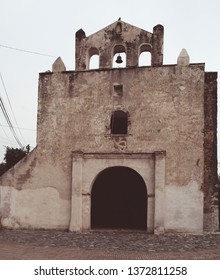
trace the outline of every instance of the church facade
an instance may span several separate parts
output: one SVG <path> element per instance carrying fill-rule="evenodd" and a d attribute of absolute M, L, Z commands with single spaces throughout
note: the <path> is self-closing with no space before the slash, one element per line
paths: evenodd
<path fill-rule="evenodd" d="M 88 37 L 82 29 L 76 32 L 75 43 L 75 71 L 67 71 L 61 57 L 55 61 L 50 72 L 40 73 L 39 78 L 37 136 L 37 146 L 29 155 L 0 177 L 0 210 L 1 226 L 8 228 L 29 228 L 62 229 L 73 231 L 96 229 L 127 229 L 144 230 L 149 233 L 180 232 L 198 233 L 218 230 L 217 151 L 217 72 L 206 72 L 204 63 L 191 64 L 186 50 L 182 50 L 175 65 L 163 65 L 163 49 L 164 29 L 162 25 L 155 26 L 152 33 L 119 20 Z M 139 66 L 140 55 L 146 52 L 150 54 L 151 62 L 149 66 Z M 91 60 L 93 56 L 98 56 L 99 64 L 98 69 L 91 69 Z M 125 67 L 112 67 L 115 56 L 119 66 L 123 56 Z"/>

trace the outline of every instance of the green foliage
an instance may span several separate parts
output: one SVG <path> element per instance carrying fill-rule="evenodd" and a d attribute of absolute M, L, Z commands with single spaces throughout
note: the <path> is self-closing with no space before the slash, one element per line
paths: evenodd
<path fill-rule="evenodd" d="M 4 156 L 4 163 L 3 161 L 0 165 L 0 175 L 1 175 L 13 166 L 19 161 L 27 155 L 30 151 L 30 147 L 28 144 L 27 146 L 21 149 L 19 148 L 6 147 L 6 152 Z"/>

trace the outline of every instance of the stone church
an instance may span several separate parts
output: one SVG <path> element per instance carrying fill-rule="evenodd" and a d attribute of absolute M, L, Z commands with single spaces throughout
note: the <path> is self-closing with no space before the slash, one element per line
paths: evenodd
<path fill-rule="evenodd" d="M 61 58 L 57 59 L 52 66 L 52 70 L 39 74 L 37 136 L 37 146 L 31 153 L 0 177 L 0 211 L 1 227 L 9 228 L 60 229 L 74 231 L 97 229 L 119 229 L 144 230 L 148 233 L 181 232 L 199 233 L 218 230 L 217 155 L 216 127 L 217 119 L 217 72 L 205 72 L 205 63 L 190 63 L 186 49 L 182 50 L 175 65 L 163 65 L 163 52 L 164 30 L 163 25 L 157 25 L 149 32 L 119 20 L 88 37 L 81 28 L 75 35 L 75 71 L 67 71 Z M 150 65 L 140 66 L 140 55 L 146 52 L 152 57 Z M 100 66 L 96 69 L 91 69 L 91 60 L 94 56 L 98 57 Z M 124 67 L 112 67 L 114 58 L 119 66 L 124 59 Z"/>

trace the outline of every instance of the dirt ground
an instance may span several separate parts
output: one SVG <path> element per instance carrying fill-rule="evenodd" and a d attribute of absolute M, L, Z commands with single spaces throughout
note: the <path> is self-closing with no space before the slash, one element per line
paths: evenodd
<path fill-rule="evenodd" d="M 187 260 L 195 259 L 200 260 L 220 260 L 220 233 L 194 235 L 192 234 L 165 234 L 161 235 L 147 234 L 143 231 L 104 231 L 88 231 L 79 233 L 66 231 L 44 230 L 14 230 L 0 229 L 0 259 L 3 260 L 106 260 L 124 260 L 128 259 L 167 260 L 171 259 L 178 260 L 182 259 Z"/>
<path fill-rule="evenodd" d="M 119 250 L 115 251 L 101 250 L 93 249 L 95 250 L 78 249 L 74 248 L 58 247 L 41 246 L 26 244 L 28 245 L 4 242 L 0 241 L 0 260 L 92 260 L 114 260 L 118 259 L 123 260 L 130 259 L 139 260 L 171 260 L 169 259 L 184 260 L 220 260 L 220 249 L 213 249 L 197 250 L 181 252 L 170 252 L 166 251 L 160 252 L 146 252 Z"/>

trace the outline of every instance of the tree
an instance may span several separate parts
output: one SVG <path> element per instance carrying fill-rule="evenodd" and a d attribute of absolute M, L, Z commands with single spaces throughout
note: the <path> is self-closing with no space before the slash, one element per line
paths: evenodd
<path fill-rule="evenodd" d="M 30 147 L 28 144 L 27 146 L 21 149 L 19 148 L 6 147 L 6 152 L 4 156 L 4 160 L 0 165 L 0 176 L 9 169 L 13 166 L 19 161 L 27 155 L 30 151 Z"/>
<path fill-rule="evenodd" d="M 0 176 L 6 171 L 5 164 L 3 161 L 1 164 L 0 162 Z"/>

